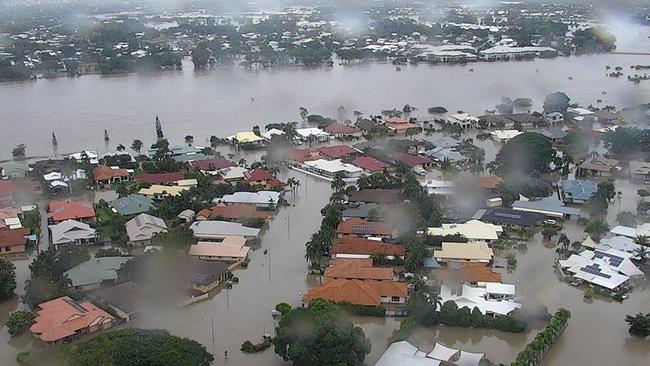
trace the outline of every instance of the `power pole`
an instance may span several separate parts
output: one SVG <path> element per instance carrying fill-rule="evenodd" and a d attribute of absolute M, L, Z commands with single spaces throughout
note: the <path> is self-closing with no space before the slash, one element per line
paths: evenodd
<path fill-rule="evenodd" d="M 214 327 L 214 319 L 212 315 L 211 318 L 211 325 L 212 339 L 212 343 L 214 346 L 215 342 Z"/>

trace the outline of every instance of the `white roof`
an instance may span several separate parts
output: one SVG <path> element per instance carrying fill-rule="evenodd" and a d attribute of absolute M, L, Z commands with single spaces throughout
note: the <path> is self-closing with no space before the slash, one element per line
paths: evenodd
<path fill-rule="evenodd" d="M 77 240 L 90 239 L 96 237 L 97 234 L 95 229 L 91 228 L 88 224 L 73 220 L 66 220 L 54 225 L 48 225 L 51 232 L 51 242 L 56 245 L 58 244 L 69 243 Z"/>
<path fill-rule="evenodd" d="M 642 276 L 643 272 L 636 267 L 630 260 L 631 254 L 610 248 L 606 250 L 584 251 L 578 254 L 571 255 L 568 259 L 560 261 L 560 265 L 576 277 L 597 285 L 610 289 L 614 289 L 624 283 L 632 276 Z"/>
<path fill-rule="evenodd" d="M 485 287 L 488 294 L 509 295 L 515 295 L 515 285 L 510 284 L 496 283 L 486 283 Z"/>
<path fill-rule="evenodd" d="M 548 47 L 527 46 L 521 47 L 517 47 L 501 45 L 498 45 L 491 48 L 479 52 L 482 54 L 493 54 L 516 53 L 528 53 L 535 52 L 552 51 L 556 51 L 555 49 Z"/>
<path fill-rule="evenodd" d="M 149 240 L 157 233 L 163 232 L 167 231 L 167 227 L 163 219 L 144 213 L 141 213 L 125 223 L 125 227 L 130 241 L 134 241 Z"/>
<path fill-rule="evenodd" d="M 391 344 L 374 366 L 438 366 L 442 363 L 437 360 L 430 359 L 428 358 L 414 346 L 407 341 L 402 341 Z"/>
<path fill-rule="evenodd" d="M 635 238 L 635 237 L 644 235 L 645 236 L 650 236 L 650 223 L 645 223 L 634 228 L 620 225 L 616 226 L 610 230 L 610 234 L 611 233 L 615 235 L 623 236 L 631 238 Z"/>
<path fill-rule="evenodd" d="M 490 133 L 495 136 L 496 139 L 501 140 L 508 140 L 513 138 L 521 134 L 522 134 L 522 132 L 518 130 L 496 130 Z"/>
<path fill-rule="evenodd" d="M 462 224 L 442 224 L 442 227 L 436 228 L 428 228 L 428 234 L 431 235 L 441 236 L 459 234 L 470 240 L 496 240 L 503 231 L 501 226 L 483 222 L 478 220 L 470 220 Z"/>
<path fill-rule="evenodd" d="M 262 134 L 262 137 L 269 140 L 275 135 L 283 135 L 285 134 L 284 131 L 276 129 L 272 129 Z"/>
<path fill-rule="evenodd" d="M 426 355 L 427 357 L 435 359 L 442 361 L 449 362 L 459 356 L 459 350 L 453 349 L 445 346 L 439 343 L 436 343 L 432 351 Z"/>
<path fill-rule="evenodd" d="M 628 237 L 618 236 L 613 236 L 606 238 L 602 239 L 599 244 L 594 247 L 596 248 L 605 251 L 611 248 L 621 251 L 629 253 L 635 253 L 636 250 L 642 246 L 635 243 L 633 239 Z"/>
<path fill-rule="evenodd" d="M 299 128 L 301 129 L 296 129 L 296 133 L 300 136 L 306 138 L 310 136 L 310 135 L 319 136 L 331 136 L 326 132 L 319 128 Z"/>
<path fill-rule="evenodd" d="M 226 203 L 230 204 L 241 203 L 246 203 L 258 205 L 270 205 L 274 206 L 278 203 L 280 196 L 280 192 L 270 191 L 259 191 L 257 192 L 236 192 L 229 195 L 225 195 L 221 198 L 216 200 Z"/>
<path fill-rule="evenodd" d="M 193 232 L 195 237 L 200 238 L 222 238 L 228 236 L 233 236 L 256 237 L 260 234 L 260 229 L 248 227 L 236 222 L 220 221 L 198 221 L 191 224 L 190 228 Z"/>
<path fill-rule="evenodd" d="M 487 291 L 486 288 L 481 288 L 464 285 L 462 287 L 461 293 L 452 293 L 451 288 L 445 285 L 441 286 L 440 294 L 443 303 L 447 301 L 454 301 L 459 308 L 466 306 L 471 309 L 478 308 L 482 314 L 494 314 L 505 315 L 509 314 L 516 309 L 521 308 L 521 304 L 518 303 L 511 300 L 486 300 Z"/>
<path fill-rule="evenodd" d="M 484 357 L 484 354 L 480 353 L 474 353 L 463 351 L 461 350 L 460 354 L 460 358 L 454 363 L 458 366 L 478 366 L 481 361 Z"/>
<path fill-rule="evenodd" d="M 354 174 L 356 173 L 360 173 L 364 170 L 360 168 L 351 164 L 344 163 L 339 159 L 333 160 L 317 159 L 319 160 L 306 161 L 304 164 L 307 166 L 324 171 L 332 173 L 343 172 Z"/>
<path fill-rule="evenodd" d="M 575 108 L 569 108 L 568 111 L 569 112 L 577 114 L 581 116 L 590 115 L 594 114 L 595 113 L 587 109 L 579 107 Z"/>

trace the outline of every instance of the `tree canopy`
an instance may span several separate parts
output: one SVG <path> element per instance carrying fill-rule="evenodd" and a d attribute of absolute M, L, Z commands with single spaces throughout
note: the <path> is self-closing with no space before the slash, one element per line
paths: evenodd
<path fill-rule="evenodd" d="M 506 143 L 497 155 L 495 160 L 491 165 L 490 169 L 495 173 L 502 176 L 514 173 L 528 174 L 535 171 L 542 172 L 548 172 L 550 169 L 549 165 L 556 157 L 556 153 L 550 140 L 538 133 L 532 132 L 527 132 L 517 136 Z"/>
<path fill-rule="evenodd" d="M 14 291 L 17 285 L 16 283 L 15 268 L 14 264 L 8 261 L 3 258 L 0 258 L 0 300 L 6 300 L 10 298 L 14 295 Z"/>
<path fill-rule="evenodd" d="M 126 366 L 165 365 L 190 366 L 210 366 L 215 358 L 208 352 L 205 347 L 196 341 L 171 335 L 166 330 L 122 329 L 101 334 L 87 341 L 81 343 L 73 350 L 68 363 L 73 366 L 93 366 L 97 365 Z"/>
<path fill-rule="evenodd" d="M 300 308 L 294 309 L 284 315 L 277 329 L 277 334 L 274 340 L 275 352 L 287 361 L 291 360 L 296 365 L 332 365 L 349 366 L 358 365 L 362 363 L 371 346 L 362 329 L 353 325 L 346 313 L 337 305 L 330 302 L 315 299 L 308 308 Z"/>
<path fill-rule="evenodd" d="M 555 92 L 547 95 L 544 101 L 543 105 L 543 109 L 545 113 L 558 112 L 562 113 L 566 113 L 569 105 L 570 99 L 565 93 L 561 92 Z"/>

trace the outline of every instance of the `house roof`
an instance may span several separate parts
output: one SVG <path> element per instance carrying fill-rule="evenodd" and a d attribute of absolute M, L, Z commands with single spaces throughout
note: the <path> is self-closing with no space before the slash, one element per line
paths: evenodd
<path fill-rule="evenodd" d="M 492 259 L 493 255 L 493 250 L 484 242 L 475 242 L 471 243 L 442 243 L 442 249 L 433 251 L 435 259 L 460 260 L 475 260 L 488 261 Z"/>
<path fill-rule="evenodd" d="M 219 200 L 225 203 L 230 204 L 243 203 L 259 205 L 270 205 L 275 206 L 278 202 L 280 198 L 280 192 L 270 191 L 259 191 L 257 192 L 236 192 L 229 195 L 225 195 Z"/>
<path fill-rule="evenodd" d="M 382 189 L 365 189 L 353 192 L 350 196 L 350 202 L 365 202 L 369 203 L 390 204 L 394 204 L 401 203 L 402 199 L 398 190 Z"/>
<path fill-rule="evenodd" d="M 328 278 L 342 278 L 349 279 L 372 280 L 392 280 L 393 276 L 393 271 L 391 267 L 372 267 L 372 258 L 364 259 L 342 259 L 341 258 L 330 261 L 329 266 L 325 271 L 324 275 Z"/>
<path fill-rule="evenodd" d="M 234 135 L 226 137 L 230 140 L 235 139 L 237 142 L 242 143 L 251 143 L 261 141 L 264 139 L 262 137 L 258 136 L 253 132 L 249 131 L 244 131 L 246 132 L 239 132 Z"/>
<path fill-rule="evenodd" d="M 137 192 L 141 195 L 148 196 L 155 196 L 159 195 L 164 196 L 179 196 L 183 192 L 188 190 L 191 188 L 188 186 L 181 186 L 153 185 L 149 186 L 151 187 L 141 189 Z"/>
<path fill-rule="evenodd" d="M 52 342 L 60 340 L 73 335 L 78 331 L 87 327 L 113 321 L 115 319 L 111 315 L 89 302 L 78 302 L 73 300 L 67 296 L 63 296 L 40 304 L 35 323 L 29 328 L 32 333 L 43 341 L 48 342 Z"/>
<path fill-rule="evenodd" d="M 163 220 L 154 216 L 144 213 L 143 213 L 126 222 L 125 227 L 130 241 L 135 241 L 150 240 L 155 234 L 167 231 L 167 226 Z"/>
<path fill-rule="evenodd" d="M 317 160 L 321 158 L 319 149 L 315 148 L 311 148 L 301 149 L 293 148 L 289 150 L 288 156 L 289 154 L 289 159 L 298 162 L 303 162 L 311 160 Z"/>
<path fill-rule="evenodd" d="M 353 134 L 358 133 L 361 131 L 360 130 L 354 127 L 339 123 L 340 122 L 334 122 L 323 129 L 327 132 L 335 135 L 344 134 Z"/>
<path fill-rule="evenodd" d="M 406 297 L 408 290 L 407 284 L 403 282 L 383 281 L 367 281 L 340 279 L 329 279 L 321 286 L 310 289 L 303 297 L 303 301 L 308 303 L 315 299 L 321 299 L 336 302 L 348 302 L 354 305 L 379 306 L 381 303 L 381 297 L 389 297 L 393 296 Z"/>
<path fill-rule="evenodd" d="M 0 230 L 0 248 L 16 246 L 23 245 L 27 242 L 25 236 L 29 235 L 30 231 L 28 228 L 20 228 L 18 229 L 4 230 Z"/>
<path fill-rule="evenodd" d="M 95 229 L 90 227 L 90 225 L 74 220 L 66 220 L 54 225 L 50 225 L 49 227 L 51 234 L 51 243 L 57 245 L 55 244 L 69 243 L 78 240 L 88 239 L 96 237 L 97 233 Z"/>
<path fill-rule="evenodd" d="M 629 169 L 631 174 L 649 175 L 650 173 L 650 162 L 636 161 L 630 161 L 629 164 Z"/>
<path fill-rule="evenodd" d="M 202 238 L 232 236 L 257 237 L 259 235 L 260 229 L 247 227 L 239 223 L 223 221 L 198 221 L 191 224 L 190 228 L 193 232 L 195 237 Z"/>
<path fill-rule="evenodd" d="M 208 285 L 226 274 L 231 264 L 225 261 L 213 260 L 207 261 L 205 260 L 193 259 L 188 262 L 188 268 L 187 272 L 189 275 L 190 279 L 193 284 L 204 285 Z"/>
<path fill-rule="evenodd" d="M 545 198 L 533 199 L 527 201 L 523 200 L 517 200 L 512 204 L 512 208 L 516 210 L 525 211 L 536 212 L 548 214 L 566 215 L 581 216 L 581 209 L 570 207 L 566 207 L 562 201 L 552 197 L 543 197 Z"/>
<path fill-rule="evenodd" d="M 397 152 L 392 154 L 391 153 L 391 158 L 397 162 L 401 162 L 412 168 L 419 165 L 431 163 L 431 159 L 417 155 L 410 154 L 402 152 Z"/>
<path fill-rule="evenodd" d="M 332 254 L 350 254 L 371 255 L 377 253 L 382 253 L 391 256 L 405 256 L 405 246 L 400 244 L 390 244 L 368 239 L 349 236 L 343 236 L 337 240 L 330 250 Z"/>
<path fill-rule="evenodd" d="M 419 126 L 415 124 L 411 123 L 400 123 L 388 122 L 387 121 L 386 126 L 390 129 L 398 131 L 403 131 L 405 130 L 419 128 Z"/>
<path fill-rule="evenodd" d="M 76 219 L 95 218 L 95 212 L 93 204 L 87 201 L 50 201 L 48 209 L 49 217 L 53 219 L 56 222 L 72 219 Z"/>
<path fill-rule="evenodd" d="M 147 174 L 147 173 L 136 176 L 135 180 L 142 182 L 152 184 L 168 184 L 180 180 L 184 179 L 184 174 L 180 172 L 166 172 L 168 173 L 163 173 Z"/>
<path fill-rule="evenodd" d="M 513 114 L 506 114 L 503 116 L 515 122 L 518 122 L 522 124 L 533 124 L 538 123 L 543 121 L 543 116 L 539 115 L 540 116 L 528 113 L 517 113 Z"/>
<path fill-rule="evenodd" d="M 441 366 L 441 361 L 426 357 L 426 353 L 418 350 L 417 348 L 406 341 L 392 343 L 377 362 L 374 366 Z M 464 366 L 475 366 L 473 365 L 461 365 Z"/>
<path fill-rule="evenodd" d="M 119 213 L 124 216 L 128 216 L 147 212 L 151 210 L 156 208 L 153 200 L 145 196 L 138 194 L 130 194 L 132 195 L 124 196 L 112 201 L 108 204 L 112 207 Z"/>
<path fill-rule="evenodd" d="M 351 218 L 340 223 L 337 227 L 336 231 L 338 234 L 357 235 L 366 235 L 370 236 L 377 235 L 392 235 L 393 231 L 393 226 L 390 224 L 378 222 L 373 222 L 355 218 Z"/>
<path fill-rule="evenodd" d="M 80 286 L 98 284 L 102 283 L 104 281 L 113 281 L 117 280 L 117 271 L 120 269 L 121 265 L 129 261 L 133 257 L 105 257 L 93 258 L 74 267 L 73 267 L 64 273 L 71 281 L 73 286 Z"/>
<path fill-rule="evenodd" d="M 226 237 L 222 242 L 199 242 L 196 244 L 191 246 L 188 255 L 199 257 L 205 256 L 212 257 L 226 257 L 243 259 L 247 257 L 250 248 L 245 246 L 246 240 L 243 236 L 234 236 L 230 237 Z"/>
<path fill-rule="evenodd" d="M 100 300 L 100 301 L 104 301 L 117 308 L 123 312 L 129 314 L 138 312 L 141 308 L 142 289 L 136 282 L 130 281 L 126 282 L 109 287 L 102 288 L 92 291 L 91 296 Z"/>
<path fill-rule="evenodd" d="M 505 225 L 532 226 L 544 219 L 544 215 L 532 212 L 520 211 L 507 208 L 488 208 L 480 218 L 481 221 Z"/>
<path fill-rule="evenodd" d="M 441 147 L 437 147 L 433 149 L 426 151 L 425 154 L 438 161 L 445 161 L 456 162 L 468 160 L 465 156 L 458 152 L 449 148 Z"/>
<path fill-rule="evenodd" d="M 319 149 L 320 154 L 330 159 L 338 159 L 343 158 L 350 155 L 358 154 L 359 151 L 350 146 L 344 145 L 338 145 L 334 146 L 326 146 Z"/>
<path fill-rule="evenodd" d="M 567 132 L 562 130 L 558 128 L 546 128 L 539 131 L 539 133 L 548 138 L 552 140 L 565 138 L 567 134 Z"/>
<path fill-rule="evenodd" d="M 362 203 L 350 206 L 341 212 L 341 216 L 344 218 L 353 218 L 351 217 L 361 218 L 365 219 L 370 217 L 370 211 L 375 210 L 378 214 L 381 207 L 379 205 L 372 203 Z"/>
<path fill-rule="evenodd" d="M 210 210 L 208 210 L 209 214 L 207 218 L 217 218 L 221 217 L 227 219 L 236 219 L 259 218 L 268 218 L 270 214 L 268 211 L 260 211 L 257 206 L 250 204 L 238 204 L 226 205 L 222 203 L 215 206 Z"/>
<path fill-rule="evenodd" d="M 585 201 L 589 199 L 596 193 L 597 189 L 597 184 L 591 181 L 583 180 L 567 180 L 562 183 L 563 189 L 566 193 L 570 194 L 574 200 L 583 200 Z"/>
<path fill-rule="evenodd" d="M 595 157 L 592 157 L 584 161 L 580 166 L 580 168 L 590 170 L 600 171 L 605 172 L 609 172 L 614 169 L 619 165 L 620 161 L 613 159 L 609 159 L 599 156 Z"/>
<path fill-rule="evenodd" d="M 268 170 L 264 169 L 255 169 L 248 172 L 244 173 L 245 178 L 249 181 L 252 182 L 259 182 L 264 181 L 275 182 L 279 182 Z"/>
<path fill-rule="evenodd" d="M 93 176 L 96 181 L 102 181 L 109 180 L 116 177 L 129 177 L 129 172 L 125 169 L 114 169 L 108 166 L 104 165 L 98 165 L 93 168 L 92 172 Z"/>
<path fill-rule="evenodd" d="M 459 234 L 470 240 L 494 240 L 498 239 L 499 234 L 503 232 L 503 228 L 501 226 L 483 222 L 479 220 L 470 220 L 461 224 L 444 224 L 440 227 L 432 228 L 428 228 L 428 234 L 431 235 L 442 236 Z"/>
<path fill-rule="evenodd" d="M 502 278 L 500 273 L 494 271 L 489 267 L 482 263 L 464 263 L 456 268 L 452 268 L 441 270 L 436 273 L 436 276 L 443 280 L 449 280 L 473 283 L 478 282 L 501 282 Z"/>
<path fill-rule="evenodd" d="M 384 162 L 369 156 L 362 156 L 353 160 L 351 163 L 352 164 L 368 172 L 380 172 L 385 170 L 391 167 L 391 164 Z"/>
<path fill-rule="evenodd" d="M 211 158 L 202 160 L 197 160 L 190 162 L 191 166 L 198 169 L 208 171 L 220 170 L 225 168 L 237 166 L 237 164 L 231 161 L 221 157 L 215 157 Z"/>
<path fill-rule="evenodd" d="M 499 184 L 503 182 L 503 178 L 502 178 L 498 176 L 481 176 L 479 177 L 475 177 L 474 180 L 479 188 L 484 189 L 497 189 Z"/>
<path fill-rule="evenodd" d="M 305 161 L 304 165 L 312 168 L 331 173 L 345 172 L 346 173 L 361 173 L 363 170 L 351 164 L 344 163 L 341 159 L 331 160 L 319 159 L 317 160 Z"/>

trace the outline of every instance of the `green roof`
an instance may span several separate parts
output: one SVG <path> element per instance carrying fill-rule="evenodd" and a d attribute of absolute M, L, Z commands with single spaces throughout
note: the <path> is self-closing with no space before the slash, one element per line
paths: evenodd
<path fill-rule="evenodd" d="M 119 198 L 115 200 L 110 202 L 110 206 L 114 208 L 117 212 L 124 216 L 129 216 L 147 212 L 151 210 L 156 208 L 153 200 L 149 198 L 142 195 L 136 194 L 132 194 L 127 196 Z"/>
<path fill-rule="evenodd" d="M 65 273 L 75 287 L 100 283 L 104 281 L 115 280 L 117 279 L 117 271 L 123 263 L 128 261 L 133 257 L 103 257 L 99 258 L 93 258 L 76 266 L 65 272 Z"/>

